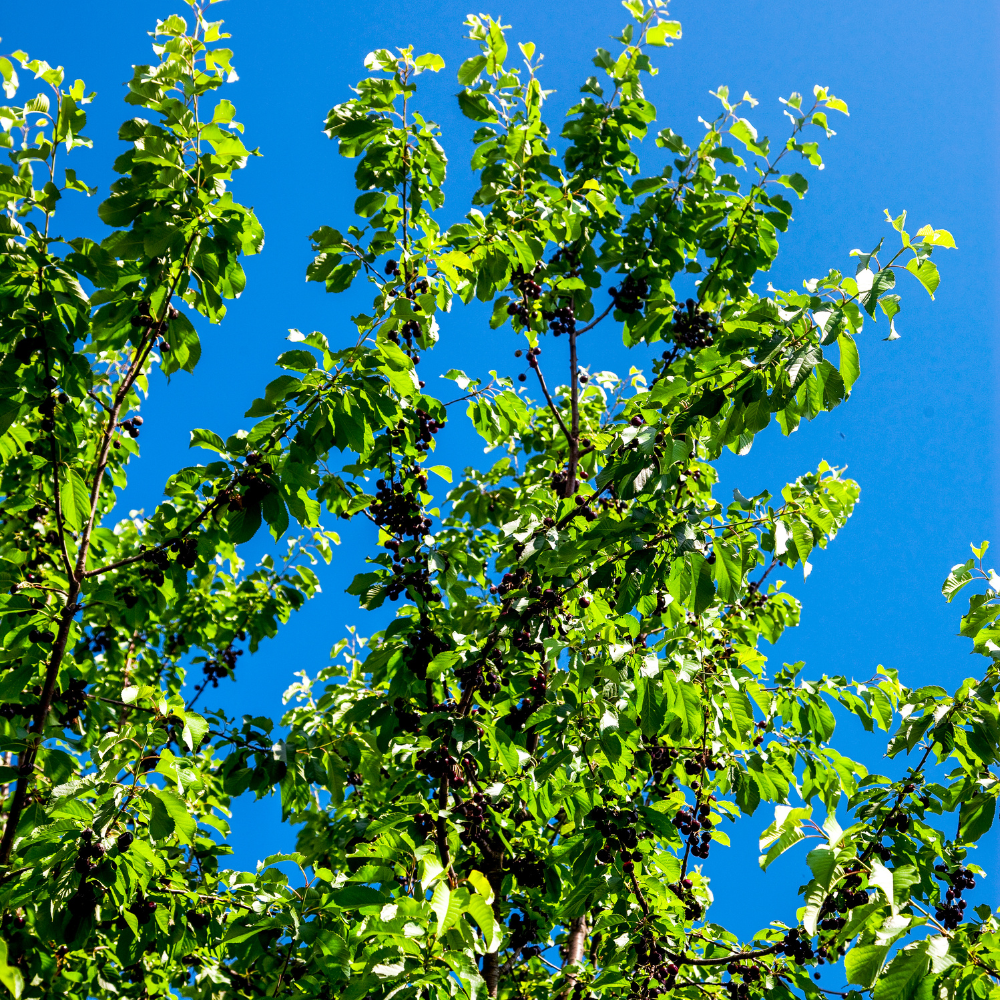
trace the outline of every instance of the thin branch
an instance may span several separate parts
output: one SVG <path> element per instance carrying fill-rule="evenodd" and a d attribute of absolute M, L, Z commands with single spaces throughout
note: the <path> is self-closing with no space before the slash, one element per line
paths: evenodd
<path fill-rule="evenodd" d="M 563 420 L 548 390 L 539 364 L 536 357 L 534 366 L 540 385 L 547 402 L 568 442 L 572 442 L 572 437 Z"/>
<path fill-rule="evenodd" d="M 605 318 L 612 311 L 615 306 L 615 301 L 613 300 L 604 311 L 596 318 L 592 322 L 576 331 L 577 336 L 587 332 L 592 329 Z"/>

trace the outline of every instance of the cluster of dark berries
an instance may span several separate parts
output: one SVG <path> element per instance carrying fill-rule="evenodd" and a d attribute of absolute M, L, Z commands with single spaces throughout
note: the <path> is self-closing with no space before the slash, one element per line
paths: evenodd
<path fill-rule="evenodd" d="M 619 287 L 610 287 L 609 292 L 617 310 L 627 314 L 635 314 L 641 311 L 645 300 L 649 294 L 648 283 L 644 277 L 637 278 L 629 274 Z"/>
<path fill-rule="evenodd" d="M 881 858 L 882 862 L 887 862 L 892 859 L 893 854 L 891 846 L 884 844 L 880 841 L 871 844 L 871 852 Z"/>
<path fill-rule="evenodd" d="M 839 932 L 847 923 L 847 915 L 838 915 L 841 906 L 846 914 L 848 905 L 843 895 L 836 896 L 827 896 L 820 910 L 820 919 L 818 925 L 821 930 Z M 861 893 L 861 897 L 867 902 L 867 894 Z"/>
<path fill-rule="evenodd" d="M 106 854 L 106 848 L 101 840 L 94 841 L 94 831 L 88 827 L 81 831 L 78 852 L 74 867 L 76 871 L 84 875 L 88 875 L 96 869 Z"/>
<path fill-rule="evenodd" d="M 510 638 L 511 647 L 527 655 L 534 653 L 539 654 L 543 653 L 544 649 L 543 645 L 532 637 L 527 627 L 523 627 L 512 632 Z"/>
<path fill-rule="evenodd" d="M 450 649 L 448 644 L 430 629 L 424 626 L 410 634 L 406 664 L 413 673 L 421 680 L 425 680 L 428 666 L 437 655 Z"/>
<path fill-rule="evenodd" d="M 416 448 L 421 453 L 426 451 L 433 437 L 444 425 L 444 421 L 440 422 L 431 416 L 423 409 L 417 407 L 416 411 L 419 429 L 417 433 Z"/>
<path fill-rule="evenodd" d="M 401 697 L 397 697 L 394 702 L 394 712 L 396 719 L 396 724 L 397 730 L 414 734 L 419 734 L 421 730 L 421 718 L 419 714 L 410 709 L 408 705 Z"/>
<path fill-rule="evenodd" d="M 40 424 L 41 429 L 47 433 L 55 428 L 54 417 L 57 401 L 56 397 L 50 396 L 46 396 L 37 407 L 37 411 L 42 417 Z M 69 397 L 64 393 L 60 393 L 58 397 L 58 402 L 64 405 L 69 402 Z"/>
<path fill-rule="evenodd" d="M 243 650 L 234 649 L 231 642 L 216 657 L 209 660 L 203 665 L 203 673 L 206 679 L 206 683 L 211 682 L 214 689 L 218 687 L 219 680 L 227 676 L 232 676 L 235 670 L 237 658 L 243 655 Z"/>
<path fill-rule="evenodd" d="M 398 276 L 399 272 L 398 262 L 394 259 L 388 259 L 384 266 L 384 272 L 387 276 L 392 277 Z"/>
<path fill-rule="evenodd" d="M 668 887 L 675 896 L 680 899 L 685 908 L 685 920 L 698 920 L 702 915 L 702 905 L 694 898 L 693 889 L 693 881 L 689 878 L 685 878 L 677 882 L 668 884 Z"/>
<path fill-rule="evenodd" d="M 532 677 L 529 686 L 528 697 L 525 698 L 504 718 L 512 732 L 518 732 L 523 728 L 529 717 L 541 708 L 545 701 L 547 686 L 547 676 L 543 671 Z"/>
<path fill-rule="evenodd" d="M 418 321 L 414 320 L 407 320 L 400 327 L 400 331 L 408 348 L 412 349 L 414 338 L 418 337 L 420 333 L 420 325 Z M 388 334 L 388 339 L 394 343 L 399 343 L 400 339 L 399 333 L 393 331 Z"/>
<path fill-rule="evenodd" d="M 417 595 L 427 604 L 441 601 L 441 592 L 433 588 L 426 563 L 417 562 L 409 557 L 399 558 L 398 547 L 394 551 L 394 561 L 392 567 L 394 576 L 387 585 L 387 593 L 390 599 L 395 601 L 405 592 L 412 597 Z"/>
<path fill-rule="evenodd" d="M 139 429 L 144 422 L 141 416 L 136 415 L 118 423 L 118 427 L 134 439 L 138 438 L 140 431 Z"/>
<path fill-rule="evenodd" d="M 652 773 L 657 781 L 665 772 L 669 773 L 678 760 L 679 754 L 675 749 L 659 745 L 658 741 L 645 739 L 646 749 L 650 756 Z"/>
<path fill-rule="evenodd" d="M 61 723 L 65 726 L 70 726 L 76 723 L 87 702 L 86 693 L 86 681 L 79 678 L 70 681 L 67 687 L 55 700 L 66 707 L 60 716 Z"/>
<path fill-rule="evenodd" d="M 961 898 L 963 891 L 974 889 L 977 883 L 970 870 L 959 865 L 949 873 L 946 865 L 940 864 L 934 868 L 942 878 L 950 882 L 943 901 L 938 904 L 935 915 L 936 919 L 948 930 L 955 930 L 961 922 L 968 902 Z"/>
<path fill-rule="evenodd" d="M 570 334 L 575 333 L 576 327 L 574 302 L 570 300 L 566 305 L 555 310 L 549 310 L 543 311 L 544 318 L 549 322 L 549 326 L 554 336 L 559 336 L 564 333 Z"/>
<path fill-rule="evenodd" d="M 416 770 L 426 774 L 433 779 L 440 780 L 447 774 L 449 780 L 457 783 L 462 781 L 462 776 L 456 769 L 457 762 L 445 746 L 440 748 L 419 753 L 416 758 L 415 765 Z"/>
<path fill-rule="evenodd" d="M 521 913 L 514 912 L 509 919 L 510 941 L 510 947 L 516 951 L 520 951 L 524 957 L 529 958 L 541 953 L 541 947 L 529 947 L 530 942 L 536 941 L 539 935 L 539 927 L 536 921 L 530 917 L 522 917 Z"/>
<path fill-rule="evenodd" d="M 527 361 L 530 368 L 534 369 L 538 368 L 537 358 L 542 352 L 540 347 L 528 348 L 527 357 Z M 526 381 L 527 377 L 526 373 L 523 372 L 518 375 L 518 380 L 522 382 Z M 523 354 L 522 349 L 518 349 L 514 352 L 516 358 L 520 358 Z"/>
<path fill-rule="evenodd" d="M 537 283 L 532 275 L 525 274 L 524 270 L 519 266 L 514 273 L 511 280 L 512 285 L 519 291 L 521 297 L 519 301 L 511 302 L 507 307 L 508 315 L 519 318 L 524 325 L 530 325 L 534 310 L 533 303 L 541 295 L 541 286 Z"/>
<path fill-rule="evenodd" d="M 424 516 L 419 504 L 412 491 L 401 481 L 387 482 L 383 480 L 378 480 L 375 502 L 370 506 L 369 510 L 375 523 L 397 538 L 408 535 L 415 538 L 425 533 L 431 527 L 431 520 Z M 398 541 L 393 551 L 398 551 Z M 421 476 L 425 486 L 427 480 Z"/>
<path fill-rule="evenodd" d="M 273 474 L 273 466 L 259 452 L 251 452 L 247 454 L 245 461 L 247 467 L 255 470 L 252 476 L 259 472 L 265 476 Z M 242 477 L 242 481 L 251 481 L 246 472 Z"/>
<path fill-rule="evenodd" d="M 507 309 L 508 315 L 519 318 L 525 326 L 530 324 L 532 313 L 532 308 L 527 302 L 523 300 L 513 301 L 508 304 Z"/>
<path fill-rule="evenodd" d="M 688 806 L 682 807 L 674 816 L 673 821 L 678 830 L 687 840 L 692 855 L 697 858 L 707 859 L 709 855 L 712 825 L 710 819 L 710 806 L 707 801 L 699 805 L 696 812 Z"/>
<path fill-rule="evenodd" d="M 79 920 L 88 913 L 92 912 L 99 899 L 99 894 L 103 894 L 103 889 L 99 884 L 92 882 L 85 875 L 80 883 L 75 894 L 69 899 L 67 907 L 73 918 Z M 65 949 L 66 945 L 61 947 Z"/>
<path fill-rule="evenodd" d="M 490 592 L 496 594 L 503 596 L 523 586 L 528 579 L 529 573 L 527 569 L 523 568 L 519 568 L 512 572 L 505 573 L 499 585 L 490 587 Z"/>
<path fill-rule="evenodd" d="M 502 664 L 502 658 L 498 651 L 494 651 L 485 663 L 478 658 L 467 662 L 456 670 L 456 678 L 464 693 L 472 684 L 485 701 L 491 700 L 500 690 L 500 679 L 499 670 Z"/>
<path fill-rule="evenodd" d="M 535 585 L 528 588 L 528 596 L 540 606 L 536 610 L 542 614 L 553 611 L 560 600 L 560 596 L 557 590 L 551 587 L 543 589 L 540 585 Z"/>
<path fill-rule="evenodd" d="M 130 905 L 129 909 L 136 917 L 139 924 L 147 924 L 158 907 L 157 902 L 141 895 Z"/>
<path fill-rule="evenodd" d="M 510 870 L 522 888 L 542 888 L 545 884 L 545 866 L 542 862 L 532 861 L 526 858 L 518 858 L 510 861 Z"/>
<path fill-rule="evenodd" d="M 678 968 L 671 960 L 665 949 L 655 940 L 647 929 L 636 944 L 637 964 L 630 992 L 631 997 L 635 1000 L 654 1000 L 661 988 L 669 992 L 675 987 Z"/>
<path fill-rule="evenodd" d="M 776 952 L 788 956 L 795 964 L 802 965 L 812 961 L 815 956 L 811 939 L 796 927 L 788 930 L 783 940 L 776 945 Z"/>
<path fill-rule="evenodd" d="M 575 498 L 577 508 L 574 514 L 575 517 L 583 517 L 586 521 L 591 522 L 595 520 L 598 516 L 597 512 L 592 509 L 587 503 L 587 497 L 578 494 Z"/>
<path fill-rule="evenodd" d="M 127 608 L 133 608 L 139 600 L 139 596 L 133 587 L 129 586 L 122 586 L 115 589 L 115 598 L 125 604 Z"/>
<path fill-rule="evenodd" d="M 749 583 L 747 597 L 741 602 L 744 606 L 752 608 L 759 608 L 764 606 L 767 602 L 767 594 L 761 593 L 759 589 L 760 585 L 757 581 Z"/>
<path fill-rule="evenodd" d="M 0 718 L 10 721 L 16 718 L 24 717 L 27 718 L 32 716 L 37 706 L 34 704 L 28 704 L 24 705 L 13 703 L 5 703 L 0 706 Z"/>
<path fill-rule="evenodd" d="M 841 883 L 837 893 L 825 901 L 826 913 L 835 911 L 844 915 L 848 910 L 869 903 L 869 898 L 866 891 L 861 888 L 863 881 L 860 862 L 852 861 L 846 867 L 847 874 Z"/>
<path fill-rule="evenodd" d="M 679 309 L 674 313 L 673 324 L 673 338 L 675 345 L 688 350 L 695 350 L 711 346 L 718 335 L 718 328 L 711 314 L 700 309 L 694 299 L 688 299 L 686 303 L 687 309 Z"/>
<path fill-rule="evenodd" d="M 476 792 L 472 798 L 461 803 L 453 811 L 465 821 L 459 838 L 467 848 L 482 838 L 482 824 L 486 814 L 486 799 L 482 793 Z"/>
<path fill-rule="evenodd" d="M 132 317 L 129 324 L 135 329 L 152 327 L 156 322 L 150 313 L 150 303 L 147 301 L 141 301 L 138 306 L 137 314 Z"/>
<path fill-rule="evenodd" d="M 244 487 L 242 494 L 230 490 L 220 495 L 220 500 L 226 502 L 234 512 L 259 504 L 275 489 L 267 478 L 273 473 L 273 467 L 258 454 L 252 453 L 246 458 L 247 468 L 237 477 L 236 482 Z"/>
<path fill-rule="evenodd" d="M 193 537 L 187 537 L 181 540 L 175 540 L 170 543 L 170 549 L 175 555 L 177 561 L 186 569 L 192 569 L 195 565 L 197 561 L 197 540 Z"/>
<path fill-rule="evenodd" d="M 418 832 L 424 839 L 431 837 L 435 831 L 435 820 L 427 813 L 420 812 L 414 815 L 413 819 Z"/>
<path fill-rule="evenodd" d="M 636 827 L 638 815 L 634 809 L 624 811 L 616 808 L 597 806 L 588 815 L 604 839 L 604 843 L 595 856 L 599 864 L 606 865 L 613 862 L 616 855 L 620 854 L 623 868 L 626 873 L 632 873 L 635 861 L 641 860 L 642 856 L 637 850 L 639 836 Z"/>
<path fill-rule="evenodd" d="M 112 648 L 117 642 L 117 635 L 113 628 L 108 627 L 94 628 L 87 642 L 88 646 L 90 652 L 96 654 L 105 652 Z"/>
<path fill-rule="evenodd" d="M 27 364 L 35 352 L 43 349 L 45 345 L 45 341 L 43 337 L 38 336 L 34 337 L 26 337 L 18 343 L 13 352 L 15 357 L 20 364 Z"/>
<path fill-rule="evenodd" d="M 910 825 L 910 816 L 905 812 L 898 810 L 894 815 L 890 815 L 885 826 L 889 827 L 893 825 L 900 833 L 904 833 L 908 832 Z"/>
<path fill-rule="evenodd" d="M 203 929 L 211 923 L 212 919 L 211 914 L 206 913 L 196 910 L 190 910 L 187 915 L 188 921 L 192 928 L 197 929 Z"/>
<path fill-rule="evenodd" d="M 731 978 L 726 984 L 726 988 L 729 995 L 734 1000 L 749 1000 L 750 994 L 750 987 L 762 978 L 762 970 L 752 962 L 744 964 L 734 960 L 727 965 L 727 971 Z M 738 981 L 735 977 L 739 977 L 743 981 Z"/>
<path fill-rule="evenodd" d="M 142 559 L 143 564 L 139 571 L 139 575 L 157 587 L 161 587 L 165 579 L 164 573 L 170 567 L 170 560 L 165 550 L 157 548 L 144 553 Z"/>
<path fill-rule="evenodd" d="M 526 274 L 520 265 L 515 270 L 511 280 L 525 298 L 530 299 L 537 299 L 541 293 L 541 287 L 535 279 L 533 274 Z"/>
<path fill-rule="evenodd" d="M 694 777 L 700 774 L 704 770 L 714 771 L 718 769 L 719 763 L 714 758 L 709 751 L 704 750 L 693 756 L 687 759 L 684 764 L 684 769 L 687 775 Z"/>
<path fill-rule="evenodd" d="M 551 473 L 550 478 L 551 487 L 556 496 L 561 497 L 567 496 L 570 477 L 569 470 L 565 467 Z M 546 527 L 550 527 L 553 525 L 546 523 Z"/>
<path fill-rule="evenodd" d="M 28 634 L 29 641 L 33 643 L 50 643 L 54 641 L 54 633 L 50 630 L 40 630 L 37 628 L 32 628 Z"/>
<path fill-rule="evenodd" d="M 152 328 L 157 325 L 156 320 L 150 315 L 150 304 L 146 301 L 139 303 L 137 315 L 133 316 L 130 322 L 134 329 Z M 177 319 L 181 313 L 172 305 L 168 307 L 165 319 L 172 321 Z M 171 346 L 162 336 L 159 341 L 159 346 L 162 351 L 167 352 L 171 351 Z"/>

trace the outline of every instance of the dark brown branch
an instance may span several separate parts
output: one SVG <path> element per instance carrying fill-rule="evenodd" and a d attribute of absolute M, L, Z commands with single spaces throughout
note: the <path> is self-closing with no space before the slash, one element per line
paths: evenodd
<path fill-rule="evenodd" d="M 782 944 L 776 944 L 768 948 L 749 952 L 733 952 L 728 955 L 711 958 L 696 958 L 668 952 L 670 959 L 678 965 L 707 966 L 725 965 L 735 960 L 741 960 L 763 957 L 777 953 Z"/>
<path fill-rule="evenodd" d="M 202 522 L 221 502 L 220 496 L 216 496 L 207 507 L 174 537 L 137 554 L 108 565 L 85 571 L 82 577 L 87 578 L 116 570 L 143 560 L 148 556 L 167 549 L 175 542 L 183 538 Z"/>
<path fill-rule="evenodd" d="M 576 335 L 575 330 L 571 330 L 569 336 L 570 345 L 569 354 L 571 397 L 571 433 L 569 439 L 569 458 L 565 491 L 565 496 L 569 497 L 575 494 L 577 483 L 577 472 L 579 456 L 579 380 Z"/>
<path fill-rule="evenodd" d="M 576 331 L 576 335 L 578 336 L 592 329 L 605 318 L 613 309 L 615 305 L 615 301 L 613 300 L 602 313 L 589 324 Z"/>
<path fill-rule="evenodd" d="M 542 390 L 547 402 L 568 442 L 572 443 L 572 437 L 563 420 L 547 388 L 540 366 L 535 358 L 535 362 L 533 366 L 536 372 Z"/>

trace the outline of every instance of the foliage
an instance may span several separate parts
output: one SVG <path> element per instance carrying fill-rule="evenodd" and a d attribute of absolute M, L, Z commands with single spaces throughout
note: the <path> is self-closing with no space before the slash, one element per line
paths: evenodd
<path fill-rule="evenodd" d="M 418 112 L 417 76 L 444 69 L 440 56 L 376 50 L 354 97 L 330 110 L 325 131 L 357 165 L 356 224 L 316 230 L 307 278 L 338 294 L 365 278 L 374 297 L 348 348 L 294 332 L 279 375 L 247 411 L 251 429 L 227 436 L 196 428 L 191 443 L 218 456 L 172 475 L 154 514 L 113 521 L 155 370 L 193 372 L 200 355 L 195 313 L 217 323 L 245 283 L 239 257 L 262 249 L 262 227 L 228 188 L 251 155 L 229 100 L 209 100 L 234 73 L 219 22 L 170 16 L 152 32 L 157 64 L 136 67 L 127 100 L 140 111 L 119 133 L 132 145 L 98 214 L 114 231 L 101 241 L 55 237 L 53 215 L 65 192 L 94 192 L 55 158 L 84 143 L 86 87 L 20 52 L 0 60 L 8 100 L 31 71 L 50 91 L 0 111 L 11 166 L 1 168 L 0 298 L 3 622 L 0 725 L 5 764 L 0 980 L 15 996 L 386 997 L 821 996 L 814 967 L 843 957 L 849 983 L 882 997 L 986 997 L 1000 976 L 1000 926 L 986 905 L 965 913 L 962 895 L 982 872 L 967 854 L 994 822 L 1000 730 L 996 701 L 1000 579 L 984 566 L 985 543 L 947 578 L 945 597 L 981 580 L 960 628 L 987 663 L 952 695 L 940 687 L 907 688 L 891 670 L 864 681 L 804 677 L 802 663 L 773 669 L 759 646 L 798 622 L 799 603 L 778 577 L 833 540 L 855 507 L 860 487 L 825 462 L 772 495 L 713 497 L 722 449 L 744 455 L 773 418 L 784 434 L 847 400 L 860 371 L 856 338 L 880 310 L 894 340 L 903 270 L 933 295 L 939 280 L 932 253 L 955 244 L 948 232 L 889 217 L 899 249 L 860 252 L 853 277 L 834 270 L 796 290 L 758 289 L 808 182 L 793 166 L 822 167 L 819 140 L 846 105 L 823 87 L 785 99 L 790 136 L 775 152 L 746 117 L 757 101 L 716 92 L 721 109 L 694 146 L 668 128 L 653 132 L 655 171 L 641 175 L 638 149 L 657 121 L 643 88 L 652 50 L 681 37 L 659 1 L 626 0 L 630 20 L 612 53 L 602 49 L 558 137 L 550 132 L 533 44 L 514 69 L 503 25 L 482 14 L 465 22 L 476 52 L 459 67 L 459 107 L 475 124 L 472 164 L 480 183 L 462 223 L 441 225 L 446 162 L 437 127 Z M 195 713 L 193 703 L 319 588 L 310 566 L 337 538 L 318 523 L 323 508 L 340 518 L 365 516 L 378 528 L 378 548 L 349 589 L 364 610 L 400 602 L 384 631 L 335 645 L 332 664 L 292 685 L 281 736 L 269 719 Z M 775 820 L 761 835 L 761 867 L 814 837 L 800 908 L 771 917 L 747 942 L 712 921 L 711 850 L 728 845 L 726 828 L 765 804 Z M 474 301 L 487 304 L 494 329 L 510 323 L 539 399 L 509 379 L 448 372 L 460 396 L 444 403 L 425 392 L 420 357 L 440 341 L 439 315 Z M 231 799 L 277 791 L 299 851 L 267 859 L 254 874 L 223 869 Z M 468 469 L 440 501 L 430 483 L 454 477 L 431 456 L 459 405 L 496 457 L 489 469 Z M 837 713 L 888 734 L 888 756 L 909 758 L 894 777 L 871 773 L 833 745 Z M 613 328 L 651 364 L 622 378 L 601 368 L 597 339 Z M 245 571 L 236 549 L 266 525 L 277 540 L 295 523 L 286 558 Z M 568 347 L 563 377 L 542 361 L 542 344 Z M 279 865 L 302 869 L 297 888 Z"/>

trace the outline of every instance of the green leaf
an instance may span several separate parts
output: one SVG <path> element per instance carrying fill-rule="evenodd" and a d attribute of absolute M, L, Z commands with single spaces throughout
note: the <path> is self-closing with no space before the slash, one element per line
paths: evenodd
<path fill-rule="evenodd" d="M 227 516 L 228 532 L 228 539 L 235 544 L 240 544 L 249 540 L 255 535 L 261 524 L 262 512 L 261 503 L 251 503 L 239 510 L 230 510 Z"/>
<path fill-rule="evenodd" d="M 950 603 L 959 590 L 972 580 L 972 570 L 975 564 L 974 560 L 970 558 L 966 563 L 953 566 L 942 587 L 942 593 L 946 598 L 947 602 Z"/>
<path fill-rule="evenodd" d="M 874 986 L 873 1000 L 912 1000 L 922 980 L 927 973 L 929 965 L 926 940 L 905 948 L 895 956 L 883 975 Z"/>
<path fill-rule="evenodd" d="M 457 97 L 460 109 L 465 116 L 475 121 L 486 123 L 498 123 L 498 114 L 484 95 L 465 91 L 458 93 Z"/>
<path fill-rule="evenodd" d="M 840 352 L 840 363 L 839 370 L 844 383 L 845 391 L 849 393 L 860 373 L 860 362 L 856 345 L 852 337 L 846 333 L 842 333 L 838 338 L 838 344 Z"/>
<path fill-rule="evenodd" d="M 226 454 L 226 449 L 225 444 L 219 435 L 212 431 L 204 429 L 195 429 L 190 432 L 190 440 L 189 447 L 199 447 L 218 452 L 220 454 Z"/>
<path fill-rule="evenodd" d="M 24 979 L 20 970 L 14 966 L 8 965 L 8 946 L 6 940 L 0 939 L 0 981 L 10 992 L 16 1000 L 21 997 L 24 987 Z"/>
<path fill-rule="evenodd" d="M 561 915 L 563 920 L 571 920 L 583 915 L 593 903 L 603 898 L 607 894 L 608 888 L 606 880 L 601 876 L 592 876 L 582 880 L 573 890 L 564 902 Z"/>
<path fill-rule="evenodd" d="M 780 805 L 775 808 L 775 820 L 760 836 L 759 847 L 764 853 L 759 856 L 759 864 L 762 870 L 766 870 L 776 859 L 796 844 L 806 839 L 801 825 L 811 814 L 811 808 L 796 808 Z"/>
<path fill-rule="evenodd" d="M 437 918 L 437 925 L 436 934 L 440 937 L 443 933 L 447 924 L 451 908 L 451 892 L 447 885 L 444 881 L 438 881 L 434 888 L 430 905 Z"/>
<path fill-rule="evenodd" d="M 201 743 L 209 731 L 209 723 L 201 716 L 196 713 L 188 711 L 184 715 L 184 727 L 182 733 L 182 738 L 190 751 L 194 751 Z"/>
<path fill-rule="evenodd" d="M 464 86 L 469 87 L 473 86 L 481 73 L 487 64 L 487 58 L 482 55 L 476 55 L 465 60 L 461 65 L 458 72 L 458 82 Z"/>
<path fill-rule="evenodd" d="M 935 291 L 940 283 L 940 276 L 938 270 L 930 259 L 919 260 L 915 258 L 907 262 L 906 269 L 915 275 L 933 299 Z"/>
<path fill-rule="evenodd" d="M 197 833 L 197 824 L 189 808 L 177 794 L 169 789 L 164 790 L 151 790 L 152 800 L 152 815 L 150 829 L 152 834 L 154 823 L 158 831 L 166 830 L 153 835 L 158 840 L 174 831 L 182 843 L 192 844 Z"/>
<path fill-rule="evenodd" d="M 172 815 L 167 809 L 165 804 L 157 794 L 155 790 L 150 790 L 150 807 L 151 811 L 149 829 L 150 835 L 153 841 L 163 840 L 174 832 L 176 824 Z"/>
<path fill-rule="evenodd" d="M 889 950 L 889 946 L 869 945 L 862 945 L 853 948 L 846 954 L 844 962 L 847 981 L 860 986 L 866 989 L 870 989 L 878 976 Z"/>
<path fill-rule="evenodd" d="M 501 939 L 500 927 L 495 919 L 492 908 L 484 899 L 482 895 L 472 894 L 466 906 L 466 910 L 481 929 L 484 940 L 484 946 L 487 951 L 495 951 L 499 946 Z"/>
<path fill-rule="evenodd" d="M 86 484 L 74 469 L 67 468 L 62 471 L 62 481 L 60 489 L 60 499 L 63 518 L 69 530 L 76 532 L 89 520 L 90 512 L 90 493 Z"/>
<path fill-rule="evenodd" d="M 964 843 L 973 843 L 990 830 L 994 821 L 996 809 L 996 798 L 992 795 L 977 793 L 969 800 L 961 805 L 959 819 L 959 839 Z"/>
<path fill-rule="evenodd" d="M 660 23 L 652 26 L 647 30 L 646 37 L 648 44 L 655 46 L 663 46 L 671 44 L 667 39 L 676 39 L 681 37 L 681 23 L 674 21 L 661 21 Z"/>

